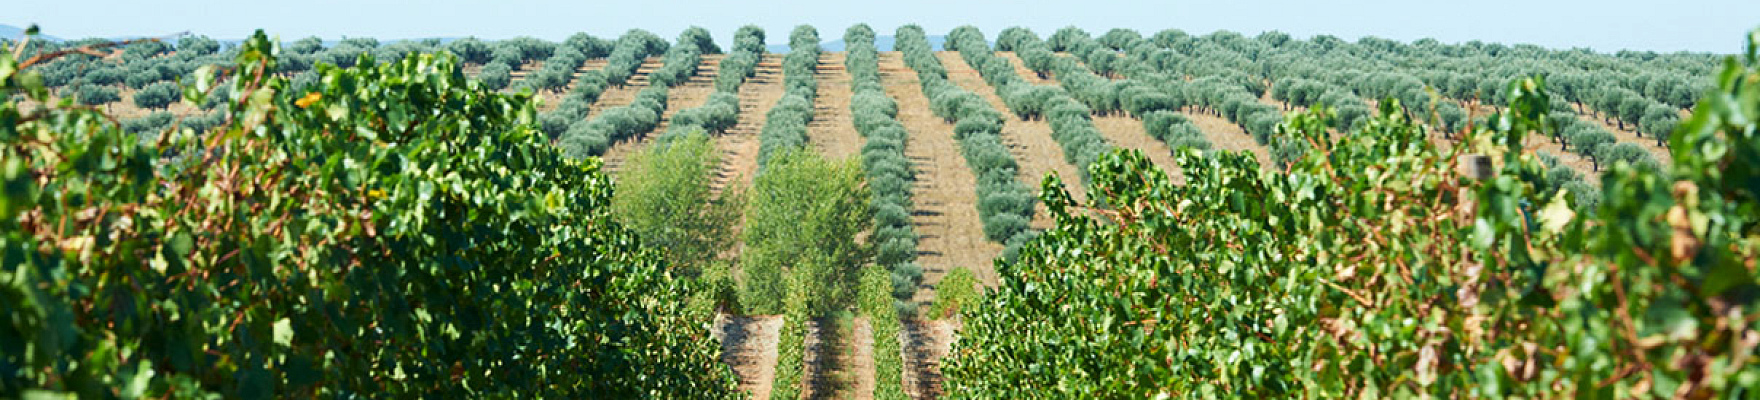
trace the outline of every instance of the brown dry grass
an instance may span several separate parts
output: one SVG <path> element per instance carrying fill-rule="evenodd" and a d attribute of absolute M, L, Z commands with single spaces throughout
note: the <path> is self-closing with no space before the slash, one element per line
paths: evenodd
<path fill-rule="evenodd" d="M 923 302 L 934 298 L 933 285 L 954 268 L 969 268 L 988 285 L 994 286 L 998 282 L 991 260 L 1004 249 L 1002 245 L 986 239 L 976 206 L 975 175 L 966 164 L 957 141 L 953 137 L 952 125 L 933 115 L 926 98 L 921 91 L 918 75 L 903 63 L 901 53 L 885 52 L 879 55 L 879 67 L 885 92 L 898 103 L 897 118 L 909 133 L 905 150 L 916 174 L 912 189 L 914 230 L 919 236 L 917 263 L 924 268 L 924 278 L 915 299 Z"/>
<path fill-rule="evenodd" d="M 782 316 L 733 316 L 726 314 L 717 314 L 712 334 L 722 346 L 722 361 L 731 366 L 737 376 L 739 389 L 750 394 L 753 399 L 769 399 L 777 362 L 779 335 L 783 320 Z"/>
<path fill-rule="evenodd" d="M 932 399 L 940 397 L 943 393 L 942 380 L 940 369 L 941 360 L 947 355 L 959 329 L 960 323 L 956 320 L 921 320 L 913 319 L 904 321 L 899 335 L 904 361 L 903 376 L 905 393 L 914 399 Z"/>
<path fill-rule="evenodd" d="M 829 158 L 839 160 L 858 156 L 866 140 L 854 129 L 852 113 L 849 109 L 853 93 L 850 83 L 851 79 L 844 66 L 845 56 L 842 52 L 833 53 L 827 52 L 820 56 L 815 72 L 815 79 L 817 87 L 813 119 L 808 125 L 808 140 L 823 154 Z"/>

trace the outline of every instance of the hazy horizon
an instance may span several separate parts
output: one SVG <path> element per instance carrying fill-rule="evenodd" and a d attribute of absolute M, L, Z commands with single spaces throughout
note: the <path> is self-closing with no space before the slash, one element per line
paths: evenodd
<path fill-rule="evenodd" d="M 1760 25 L 1760 1 L 1707 0 L 1691 6 L 1641 1 L 1608 1 L 1528 2 L 1489 0 L 1465 4 L 1437 4 L 1375 0 L 1346 1 L 1329 4 L 1260 0 L 1225 2 L 1099 0 L 1074 2 L 980 0 L 961 2 L 902 0 L 886 4 L 789 0 L 772 2 L 699 0 L 576 4 L 553 1 L 516 0 L 486 5 L 457 0 L 431 1 L 412 6 L 397 2 L 345 2 L 333 0 L 248 4 L 208 1 L 125 2 L 109 1 L 32 2 L 15 5 L 13 14 L 0 22 L 22 28 L 37 23 L 46 34 L 66 39 L 93 37 L 160 36 L 186 31 L 221 39 L 241 38 L 259 28 L 286 41 L 315 35 L 322 38 L 371 37 L 384 40 L 474 36 L 490 40 L 528 36 L 557 41 L 578 31 L 609 38 L 636 27 L 670 37 L 692 25 L 710 28 L 718 43 L 727 44 L 734 30 L 747 23 L 764 27 L 772 44 L 784 42 L 788 31 L 802 22 L 816 27 L 826 42 L 840 38 L 845 27 L 866 22 L 884 36 L 903 24 L 916 23 L 937 36 L 961 25 L 975 25 L 992 37 L 1004 27 L 1025 26 L 1044 36 L 1064 26 L 1078 26 L 1097 36 L 1112 28 L 1130 28 L 1147 35 L 1171 28 L 1202 35 L 1224 29 L 1250 35 L 1275 29 L 1304 39 L 1324 33 L 1348 40 L 1374 36 L 1406 42 L 1429 37 L 1449 44 L 1474 40 L 1510 44 L 1528 43 L 1551 48 L 1590 48 L 1599 52 L 1630 50 L 1736 53 L 1746 32 Z"/>

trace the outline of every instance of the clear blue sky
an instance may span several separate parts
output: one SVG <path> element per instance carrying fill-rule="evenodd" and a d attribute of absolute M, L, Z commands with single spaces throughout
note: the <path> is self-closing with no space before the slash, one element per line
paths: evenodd
<path fill-rule="evenodd" d="M 1419 0 L 1286 1 L 1244 0 L 1160 1 L 1094 0 L 1068 1 L 998 0 L 883 0 L 879 1 L 795 0 L 763 2 L 745 0 L 555 1 L 521 0 L 479 1 L 447 0 L 410 1 L 330 0 L 261 1 L 164 0 L 152 1 L 20 0 L 8 5 L 0 23 L 22 27 L 34 22 L 43 26 L 46 33 L 64 38 L 161 35 L 185 30 L 218 38 L 240 38 L 259 27 L 286 40 L 315 35 L 327 38 L 368 36 L 382 39 L 475 36 L 492 40 L 522 35 L 557 40 L 579 31 L 612 37 L 630 28 L 644 28 L 670 38 L 692 24 L 711 29 L 724 46 L 736 27 L 749 23 L 765 27 L 773 43 L 785 42 L 788 29 L 803 22 L 815 25 L 825 40 L 835 40 L 852 23 L 867 22 L 884 36 L 901 24 L 918 23 L 932 34 L 943 34 L 959 25 L 974 24 L 991 36 L 1004 27 L 1025 26 L 1045 35 L 1062 26 L 1077 25 L 1097 35 L 1113 27 L 1135 28 L 1146 35 L 1169 27 L 1202 34 L 1225 29 L 1250 35 L 1273 28 L 1302 38 L 1326 33 L 1353 40 L 1365 34 L 1406 41 L 1429 37 L 1451 43 L 1472 40 L 1507 43 L 1531 43 L 1554 48 L 1589 47 L 1602 51 L 1627 50 L 1740 52 L 1742 34 L 1760 25 L 1760 0 L 1636 1 L 1632 0 L 1570 1 L 1514 0 L 1431 1 Z"/>

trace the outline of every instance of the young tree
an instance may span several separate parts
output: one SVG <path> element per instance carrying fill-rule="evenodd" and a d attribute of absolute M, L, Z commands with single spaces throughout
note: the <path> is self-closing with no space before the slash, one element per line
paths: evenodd
<path fill-rule="evenodd" d="M 746 246 L 741 260 L 746 274 L 741 292 L 741 304 L 758 314 L 774 314 L 782 309 L 781 300 L 793 293 L 807 295 L 810 314 L 816 315 L 852 303 L 857 273 L 867 252 L 855 237 L 871 225 L 868 188 L 863 184 L 862 169 L 854 160 L 830 161 L 811 150 L 787 148 L 771 155 L 755 180 L 745 207 L 745 224 L 742 238 Z M 799 281 L 798 286 L 788 288 L 787 280 Z"/>
<path fill-rule="evenodd" d="M 733 243 L 732 227 L 739 218 L 741 203 L 738 192 L 728 191 L 719 196 L 711 194 L 712 180 L 723 156 L 707 135 L 698 131 L 659 145 L 651 146 L 631 156 L 625 163 L 612 202 L 613 213 L 624 224 L 664 254 L 668 260 L 688 267 L 701 267 L 713 260 Z"/>

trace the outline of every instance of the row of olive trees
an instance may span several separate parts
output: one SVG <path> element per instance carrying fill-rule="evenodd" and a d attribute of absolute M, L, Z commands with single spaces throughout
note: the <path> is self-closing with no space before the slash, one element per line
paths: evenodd
<path fill-rule="evenodd" d="M 845 66 L 851 78 L 852 97 L 850 106 L 854 128 L 867 139 L 862 151 L 862 164 L 872 196 L 874 230 L 867 240 L 874 253 L 874 266 L 865 268 L 859 280 L 856 302 L 860 311 L 869 317 L 872 334 L 875 381 L 873 398 L 886 400 L 907 399 L 902 382 L 903 360 L 898 335 L 902 330 L 900 314 L 909 311 L 908 299 L 914 294 L 920 281 L 922 269 L 915 262 L 918 238 L 911 221 L 912 210 L 911 189 L 914 178 L 911 164 L 905 153 L 908 132 L 896 118 L 898 110 L 896 102 L 885 93 L 881 80 L 874 30 L 866 24 L 859 24 L 846 29 L 843 39 L 847 48 Z"/>
<path fill-rule="evenodd" d="M 1667 73 L 1623 60 L 1594 60 L 1603 56 L 1573 52 L 1553 52 L 1531 47 L 1502 54 L 1481 54 L 1477 50 L 1460 54 L 1429 51 L 1406 51 L 1413 47 L 1373 38 L 1354 45 L 1323 35 L 1307 41 L 1289 39 L 1287 35 L 1269 34 L 1249 39 L 1225 32 L 1201 37 L 1166 32 L 1150 42 L 1169 53 L 1204 51 L 1198 53 L 1141 55 L 1140 59 L 1182 64 L 1189 68 L 1234 68 L 1244 71 L 1263 71 L 1264 78 L 1313 80 L 1366 97 L 1399 99 L 1409 115 L 1434 115 L 1434 124 L 1450 132 L 1464 128 L 1466 111 L 1456 102 L 1483 102 L 1500 106 L 1503 97 L 1495 95 L 1512 76 L 1545 75 L 1563 97 L 1575 102 L 1582 113 L 1586 102 L 1612 119 L 1608 123 L 1628 126 L 1660 140 L 1679 121 L 1678 111 L 1670 107 L 1686 105 L 1692 96 L 1681 96 L 1704 84 L 1685 77 L 1692 73 Z M 1367 108 L 1322 101 L 1336 106 L 1343 128 L 1369 113 Z M 1457 100 L 1432 103 L 1430 92 Z M 1429 43 L 1418 47 L 1437 48 L 1437 44 Z"/>
<path fill-rule="evenodd" d="M 808 127 L 813 118 L 814 104 L 817 94 L 817 82 L 814 76 L 821 51 L 817 31 L 809 25 L 800 25 L 790 33 L 790 52 L 784 56 L 783 64 L 784 78 L 784 94 L 766 114 L 766 123 L 759 133 L 760 145 L 758 160 L 761 169 L 767 167 L 767 160 L 774 154 L 785 149 L 806 147 Z"/>
<path fill-rule="evenodd" d="M 915 176 L 905 150 L 908 132 L 897 119 L 898 107 L 895 101 L 884 92 L 878 65 L 878 53 L 874 43 L 875 33 L 867 24 L 858 24 L 848 29 L 844 35 L 847 51 L 845 66 L 851 78 L 852 97 L 850 107 L 854 127 L 866 140 L 862 153 L 863 166 L 874 197 L 871 205 L 874 212 L 875 232 L 867 239 L 874 249 L 875 264 L 892 271 L 893 297 L 905 302 L 914 295 L 922 274 L 922 268 L 914 263 L 917 253 L 918 238 L 911 221 L 912 210 L 911 189 Z"/>
<path fill-rule="evenodd" d="M 1272 98 L 1285 103 L 1290 107 L 1304 107 L 1309 108 L 1322 105 L 1335 109 L 1338 126 L 1349 131 L 1357 122 L 1364 121 L 1372 114 L 1372 110 L 1367 103 L 1352 90 L 1316 80 L 1301 78 L 1287 77 L 1278 79 L 1271 87 L 1269 92 Z M 1447 118 L 1459 118 L 1464 121 L 1465 116 L 1464 112 L 1458 115 L 1450 113 Z M 1460 124 L 1461 120 L 1454 120 L 1455 124 Z M 1454 110 L 1460 110 L 1457 104 Z M 1449 101 L 1444 104 L 1455 104 Z"/>
<path fill-rule="evenodd" d="M 1622 88 L 1636 92 L 1655 101 L 1680 109 L 1690 108 L 1711 83 L 1704 78 L 1717 65 L 1718 57 L 1710 54 L 1679 53 L 1662 55 L 1622 52 L 1615 55 L 1595 53 L 1586 49 L 1551 50 L 1529 45 L 1507 45 L 1470 42 L 1463 44 L 1443 44 L 1431 39 L 1422 39 L 1409 44 L 1367 36 L 1354 44 L 1323 34 L 1308 40 L 1292 40 L 1289 35 L 1273 31 L 1250 39 L 1227 30 L 1204 36 L 1192 36 L 1174 29 L 1158 33 L 1149 42 L 1154 46 L 1196 56 L 1218 46 L 1251 65 L 1234 65 L 1244 71 L 1270 70 L 1289 65 L 1319 62 L 1330 67 L 1320 72 L 1341 75 L 1367 75 L 1389 72 L 1417 77 L 1447 97 L 1463 100 L 1477 97 L 1490 104 L 1500 104 L 1504 97 L 1495 95 L 1511 77 L 1529 74 L 1546 75 L 1554 84 L 1557 94 L 1581 103 L 1594 95 L 1576 89 Z M 1328 79 L 1324 80 L 1362 90 L 1357 85 L 1368 85 L 1367 79 Z M 1421 103 L 1402 98 L 1409 106 Z"/>
<path fill-rule="evenodd" d="M 1010 61 L 995 55 L 981 32 L 974 27 L 962 26 L 948 35 L 950 49 L 956 49 L 968 63 L 978 69 L 981 74 L 990 74 L 986 78 L 1006 104 L 1024 107 L 1014 110 L 1017 114 L 1040 114 L 1050 123 L 1053 137 L 1061 147 L 1066 161 L 1077 167 L 1082 183 L 1088 182 L 1088 166 L 1104 154 L 1111 151 L 1112 147 L 1092 124 L 1091 115 L 1105 112 L 1092 109 L 1074 96 L 1075 91 L 1107 91 L 1115 99 L 1114 85 L 1106 79 L 1086 72 L 1075 73 L 1081 66 L 1070 59 L 1057 56 L 1027 29 L 1010 30 L 1007 39 L 999 38 L 999 44 L 1006 40 L 1010 49 L 1016 50 L 1026 64 L 1040 63 L 1053 65 L 1059 80 L 1073 77 L 1077 83 L 1047 89 L 1018 89 L 1025 85 L 1032 85 L 1019 77 Z"/>
<path fill-rule="evenodd" d="M 655 47 L 654 42 L 664 40 L 647 31 L 636 29 L 628 32 L 617 40 L 608 58 L 608 64 L 601 69 L 583 73 L 569 93 L 564 97 L 555 109 L 540 115 L 539 120 L 540 129 L 552 140 L 560 140 L 567 131 L 585 123 L 590 106 L 608 89 L 621 81 L 612 82 L 611 76 L 623 76 L 633 73 L 647 56 L 655 54 L 651 52 Z M 492 88 L 506 85 L 506 76 L 490 77 L 487 69 L 497 67 L 492 62 L 477 78 Z"/>
<path fill-rule="evenodd" d="M 762 46 L 764 34 L 761 28 L 749 25 L 739 29 L 734 36 L 735 45 L 733 52 L 724 57 L 719 64 L 714 83 L 716 90 L 701 106 L 680 111 L 670 117 L 667 130 L 657 140 L 665 142 L 686 133 L 697 131 L 713 134 L 720 134 L 738 124 L 739 105 L 738 88 L 749 78 L 756 75 L 756 63 L 764 51 Z M 757 46 L 749 45 L 756 42 Z"/>
<path fill-rule="evenodd" d="M 45 85 L 49 87 L 79 86 L 84 84 L 103 85 L 125 85 L 130 88 L 139 89 L 158 82 L 173 81 L 184 78 L 200 66 L 229 62 L 229 56 L 220 52 L 220 42 L 205 36 L 184 36 L 177 39 L 175 49 L 169 44 L 170 40 L 144 40 L 121 46 L 114 58 L 101 60 L 94 56 L 78 53 L 60 57 L 38 66 Z M 64 50 L 107 42 L 107 40 L 88 39 L 75 41 L 61 42 L 34 40 L 27 43 L 24 54 L 35 54 Z M 15 43 L 8 41 L 3 44 L 9 50 L 15 48 Z"/>
<path fill-rule="evenodd" d="M 1257 39 L 1244 41 L 1253 45 L 1223 47 L 1247 51 L 1232 55 L 1259 60 L 1268 78 L 1276 76 L 1279 82 L 1309 80 L 1351 91 L 1363 97 L 1399 99 L 1409 115 L 1434 115 L 1433 124 L 1451 132 L 1464 128 L 1466 112 L 1458 102 L 1481 102 L 1502 106 L 1503 96 L 1494 96 L 1511 77 L 1536 75 L 1545 76 L 1564 105 L 1552 107 L 1556 112 L 1574 107 L 1581 115 L 1598 111 L 1612 124 L 1652 137 L 1661 145 L 1680 120 L 1679 108 L 1692 105 L 1693 93 L 1709 83 L 1690 77 L 1694 74 L 1675 67 L 1659 69 L 1624 60 L 1607 60 L 1598 55 L 1575 52 L 1554 52 L 1530 47 L 1509 54 L 1452 56 L 1430 52 L 1400 51 L 1407 47 L 1396 42 L 1373 39 L 1362 44 L 1328 43 L 1331 39 L 1323 36 L 1310 41 L 1268 41 L 1266 34 Z M 1340 106 L 1340 118 L 1349 120 L 1366 114 L 1362 108 Z M 1432 103 L 1433 94 L 1455 100 Z M 1560 132 L 1560 141 L 1568 136 Z M 1674 73 L 1661 72 L 1672 68 Z"/>
<path fill-rule="evenodd" d="M 1190 51 L 1202 51 L 1194 54 L 1185 54 L 1178 50 L 1157 46 L 1154 39 L 1146 39 L 1130 31 L 1109 32 L 1104 43 L 1094 40 L 1084 31 L 1069 26 L 1054 34 L 1056 49 L 1088 53 L 1089 58 L 1104 58 L 1111 71 L 1118 71 L 1128 78 L 1145 82 L 1145 88 L 1157 88 L 1177 106 L 1186 106 L 1224 118 L 1237 125 L 1257 142 L 1270 148 L 1274 162 L 1287 163 L 1298 159 L 1306 152 L 1307 142 L 1279 135 L 1278 128 L 1284 114 L 1279 107 L 1263 103 L 1259 99 L 1269 89 L 1263 80 L 1238 71 L 1261 71 L 1250 60 L 1228 49 L 1235 46 L 1226 34 L 1222 44 L 1193 44 Z M 1304 98 L 1293 103 L 1305 106 L 1328 103 L 1337 111 L 1333 122 L 1341 127 L 1350 127 L 1370 114 L 1370 109 L 1362 100 L 1347 90 L 1317 85 L 1301 87 Z M 1029 34 L 1015 34 L 1017 46 L 1033 46 L 1034 38 Z M 1270 95 L 1287 99 L 1290 93 L 1277 93 L 1274 89 Z M 1113 49 L 1127 49 L 1122 56 Z M 1162 116 L 1158 120 L 1166 121 L 1170 117 Z M 1187 76 L 1198 76 L 1187 82 Z M 1151 133 L 1161 128 L 1151 127 Z"/>
<path fill-rule="evenodd" d="M 680 35 L 678 43 L 666 50 L 662 68 L 653 72 L 667 74 L 665 78 L 651 79 L 650 86 L 642 90 L 629 105 L 604 110 L 601 114 L 590 119 L 577 119 L 570 124 L 559 142 L 567 155 L 579 158 L 602 155 L 614 143 L 653 131 L 657 127 L 668 104 L 670 85 L 678 84 L 696 73 L 704 48 L 699 47 L 705 42 L 701 37 L 707 33 L 701 30 L 688 30 Z"/>
<path fill-rule="evenodd" d="M 1173 149 L 1186 148 L 1192 148 L 1200 150 L 1210 150 L 1212 145 L 1202 132 L 1186 115 L 1170 110 L 1156 110 L 1143 116 L 1142 121 L 1146 134 L 1164 143 Z"/>
<path fill-rule="evenodd" d="M 1037 200 L 1033 192 L 1016 178 L 1020 167 L 1001 139 L 1004 116 L 981 97 L 960 87 L 947 79 L 946 69 L 935 56 L 921 27 L 914 25 L 907 25 L 897 29 L 895 36 L 895 50 L 902 52 L 905 63 L 918 74 L 923 94 L 930 100 L 933 113 L 954 125 L 953 130 L 967 164 L 976 176 L 977 206 L 987 239 L 1008 246 L 1004 254 L 1005 259 L 1034 235 L 1029 226 Z"/>
<path fill-rule="evenodd" d="M 1059 50 L 1068 52 L 1072 57 L 1056 57 L 1050 64 L 1061 85 L 1099 115 L 1109 115 L 1124 111 L 1139 118 L 1148 113 L 1159 110 L 1175 110 L 1185 105 L 1179 98 L 1168 94 L 1151 83 L 1128 78 L 1110 79 L 1122 75 L 1139 75 L 1146 71 L 1120 57 L 1115 49 L 1088 38 L 1086 32 L 1071 26 L 1058 31 L 1047 41 L 1045 50 Z M 1030 31 L 1016 30 L 1011 32 L 1015 45 L 1031 41 Z M 1045 52 L 1030 50 L 1034 57 L 1045 57 Z M 1129 72 L 1121 71 L 1120 68 L 1138 68 Z M 1108 40 L 1126 40 L 1117 35 Z"/>
<path fill-rule="evenodd" d="M 1610 166 L 1620 162 L 1625 162 L 1659 171 L 1662 170 L 1660 163 L 1641 143 L 1621 142 L 1603 126 L 1578 118 L 1574 115 L 1554 113 L 1548 116 L 1555 126 L 1553 134 L 1555 140 L 1564 144 L 1568 151 L 1580 154 L 1594 162 L 1594 168 L 1598 170 L 1604 165 Z"/>

